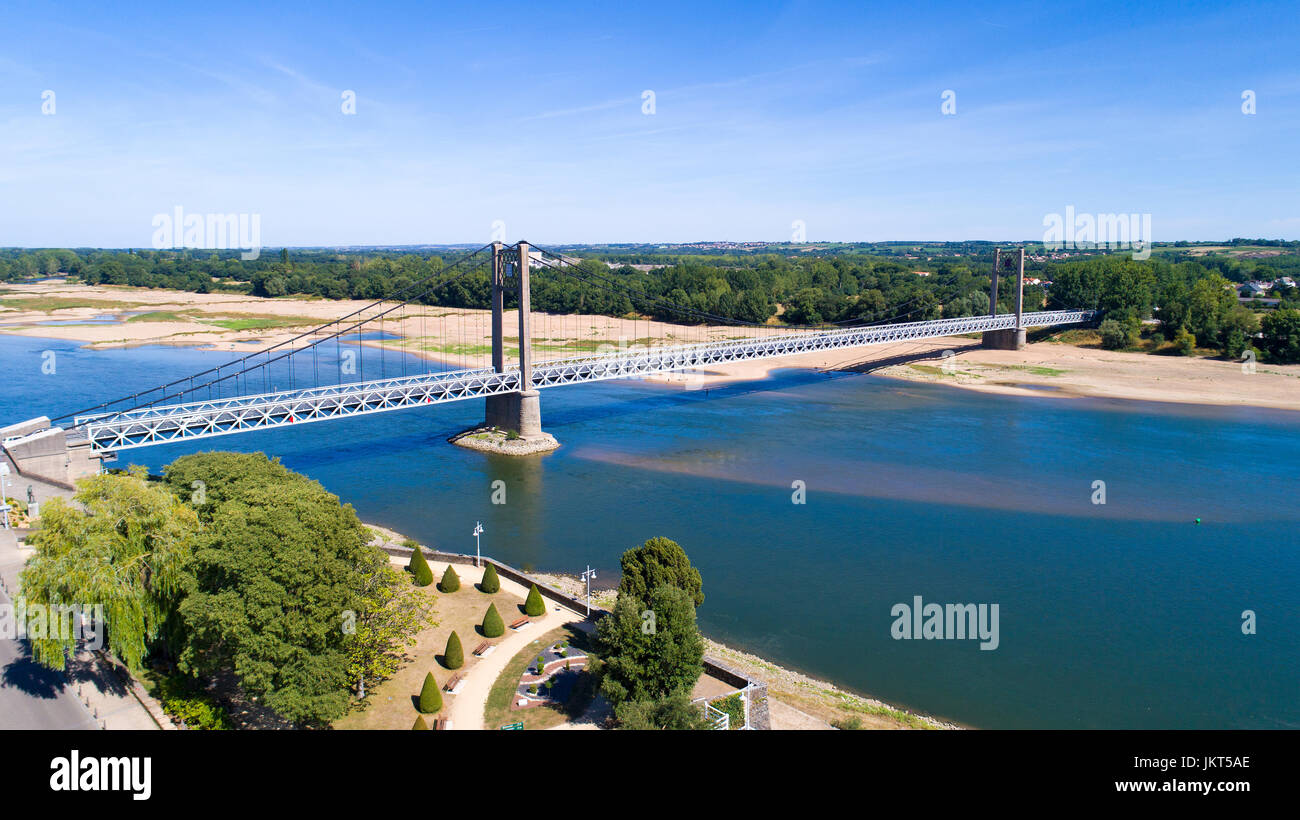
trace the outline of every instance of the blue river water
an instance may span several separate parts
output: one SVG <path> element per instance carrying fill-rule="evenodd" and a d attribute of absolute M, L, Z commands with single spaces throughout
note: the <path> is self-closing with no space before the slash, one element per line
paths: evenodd
<path fill-rule="evenodd" d="M 261 450 L 317 480 L 355 506 L 361 517 L 441 548 L 470 553 L 474 522 L 484 522 L 483 552 L 524 568 L 577 573 L 590 563 L 606 581 L 616 577 L 620 552 L 657 534 L 678 540 L 704 575 L 706 599 L 698 615 L 708 636 L 888 702 L 972 726 L 1064 728 L 1300 728 L 1300 506 L 1293 500 L 1300 471 L 1300 414 L 1279 411 L 1077 399 L 1007 397 L 861 375 L 833 375 L 791 370 L 760 381 L 695 392 L 630 380 L 543 390 L 543 422 L 564 445 L 551 455 L 522 459 L 488 456 L 448 445 L 445 438 L 482 418 L 481 400 L 121 452 L 120 466 L 139 462 L 156 471 L 180 454 L 209 449 Z M 227 361 L 229 352 L 161 347 L 95 351 L 50 339 L 0 337 L 0 421 L 71 411 Z M 894 639 L 892 608 L 919 595 L 926 602 L 998 605 L 998 647 L 981 651 L 978 640 Z M 423 367 L 389 352 L 382 368 L 369 347 L 362 356 L 367 377 Z M 495 480 L 506 482 L 506 504 L 491 503 Z M 1243 634 L 1243 612 L 1255 613 L 1256 634 Z"/>

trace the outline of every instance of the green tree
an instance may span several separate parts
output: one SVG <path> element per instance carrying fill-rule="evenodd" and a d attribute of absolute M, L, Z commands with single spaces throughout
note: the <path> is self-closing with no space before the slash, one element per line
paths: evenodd
<path fill-rule="evenodd" d="M 1099 326 L 1098 330 L 1100 335 L 1103 348 L 1114 350 L 1129 347 L 1133 344 L 1135 335 L 1130 325 L 1125 322 L 1113 319 L 1105 319 Z"/>
<path fill-rule="evenodd" d="M 460 587 L 459 578 L 453 566 L 449 565 L 438 587 L 441 592 L 448 593 L 452 593 L 458 591 Z"/>
<path fill-rule="evenodd" d="M 487 563 L 480 585 L 481 591 L 492 595 L 500 591 L 500 581 L 495 567 L 492 563 Z"/>
<path fill-rule="evenodd" d="M 625 701 L 615 706 L 615 717 L 618 730 L 701 730 L 710 729 L 711 725 L 704 715 L 703 709 L 699 705 L 691 703 L 689 694 L 683 692 L 655 701 Z"/>
<path fill-rule="evenodd" d="M 413 550 L 412 554 L 406 569 L 412 574 L 413 582 L 416 586 L 425 587 L 433 583 L 434 577 L 432 570 L 420 546 L 416 545 Z"/>
<path fill-rule="evenodd" d="M 624 701 L 656 701 L 680 692 L 689 692 L 702 673 L 703 642 L 697 627 L 693 600 L 687 591 L 662 584 L 654 589 L 645 601 L 630 595 L 619 594 L 613 613 L 598 621 L 595 637 L 597 652 L 603 662 L 602 692 L 615 705 Z"/>
<path fill-rule="evenodd" d="M 372 685 L 391 677 L 405 659 L 404 649 L 415 644 L 417 634 L 425 627 L 437 624 L 431 618 L 433 610 L 432 604 L 426 596 L 415 591 L 401 574 L 391 566 L 386 554 L 377 551 L 369 557 L 371 564 L 364 574 L 358 608 L 351 616 L 344 612 L 345 645 L 348 656 L 348 680 L 357 682 L 358 694 L 363 693 L 366 685 Z"/>
<path fill-rule="evenodd" d="M 420 693 L 418 710 L 425 714 L 431 714 L 440 711 L 443 705 L 443 701 L 440 688 L 431 671 L 426 676 Z"/>
<path fill-rule="evenodd" d="M 534 617 L 544 614 L 545 610 L 545 604 L 537 587 L 534 583 L 530 588 L 525 604 L 524 610 L 526 615 Z"/>
<path fill-rule="evenodd" d="M 457 632 L 453 630 L 448 638 L 444 652 L 444 665 L 449 669 L 456 669 L 461 668 L 464 664 L 463 648 Z"/>
<path fill-rule="evenodd" d="M 482 630 L 485 637 L 491 638 L 500 637 L 504 632 L 504 623 L 494 604 L 491 603 L 482 621 Z"/>
<path fill-rule="evenodd" d="M 618 589 L 620 596 L 626 594 L 644 600 L 655 587 L 666 585 L 686 591 L 691 597 L 696 608 L 703 602 L 702 581 L 699 571 L 692 566 L 685 552 L 676 542 L 664 537 L 652 537 L 640 546 L 625 551 L 620 560 L 622 575 Z"/>
<path fill-rule="evenodd" d="M 429 730 L 429 727 L 425 721 L 423 715 L 418 715 L 412 727 L 412 730 Z"/>
<path fill-rule="evenodd" d="M 57 497 L 43 505 L 41 525 L 27 540 L 36 549 L 20 575 L 20 594 L 27 606 L 102 605 L 107 647 L 131 669 L 139 670 L 152 641 L 169 632 L 173 648 L 180 648 L 179 622 L 174 616 L 187 582 L 186 569 L 191 560 L 200 524 L 196 512 L 164 487 L 147 482 L 143 467 L 126 474 L 97 475 L 78 481 L 73 505 Z M 32 653 L 39 663 L 59 670 L 65 667 L 67 655 L 75 649 L 75 635 L 60 629 L 61 635 L 31 638 Z"/>
<path fill-rule="evenodd" d="M 207 502 L 216 505 L 202 517 L 206 526 L 196 542 L 189 593 L 180 606 L 189 637 L 180 661 L 183 670 L 203 675 L 232 670 L 244 690 L 291 722 L 307 724 L 325 722 L 342 714 L 349 704 L 349 656 L 340 622 L 345 613 L 361 610 L 368 568 L 373 568 L 378 550 L 368 545 L 370 535 L 353 510 L 313 481 L 261 458 L 263 463 L 247 474 L 207 485 Z M 204 467 L 201 455 L 170 475 Z"/>
<path fill-rule="evenodd" d="M 1197 340 L 1196 336 L 1185 328 L 1180 328 L 1173 338 L 1176 352 L 1184 356 L 1190 356 L 1194 354 Z"/>
<path fill-rule="evenodd" d="M 1265 316 L 1261 323 L 1262 336 L 1260 346 L 1270 362 L 1286 363 L 1291 362 L 1300 362 L 1300 310 L 1290 309 L 1279 309 Z"/>

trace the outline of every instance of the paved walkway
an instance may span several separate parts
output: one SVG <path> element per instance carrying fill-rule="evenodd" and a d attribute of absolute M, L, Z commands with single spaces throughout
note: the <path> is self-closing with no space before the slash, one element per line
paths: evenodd
<path fill-rule="evenodd" d="M 449 701 L 447 711 L 441 716 L 451 720 L 453 730 L 485 730 L 484 717 L 487 697 L 492 687 L 511 659 L 533 641 L 550 631 L 566 624 L 584 621 L 585 615 L 570 610 L 549 599 L 545 599 L 548 609 L 544 616 L 532 619 L 532 625 L 521 631 L 513 631 L 507 626 L 506 634 L 498 641 L 496 650 L 485 658 L 479 658 L 464 674 L 459 694 L 447 696 Z M 482 569 L 471 565 L 455 564 L 462 586 L 475 584 L 481 581 Z M 500 580 L 502 590 L 518 596 L 522 600 L 527 598 L 528 588 L 503 576 Z M 441 578 L 448 563 L 429 561 Z M 394 563 L 405 564 L 403 559 L 394 559 Z"/>

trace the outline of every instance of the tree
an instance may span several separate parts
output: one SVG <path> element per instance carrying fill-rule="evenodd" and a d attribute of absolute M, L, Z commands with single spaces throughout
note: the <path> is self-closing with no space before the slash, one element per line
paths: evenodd
<path fill-rule="evenodd" d="M 1300 362 L 1300 310 L 1290 309 L 1279 309 L 1265 316 L 1261 323 L 1262 338 L 1259 344 L 1270 362 L 1284 363 L 1289 362 Z"/>
<path fill-rule="evenodd" d="M 431 714 L 440 711 L 443 705 L 443 701 L 440 688 L 431 671 L 426 676 L 420 693 L 418 711 L 425 714 Z"/>
<path fill-rule="evenodd" d="M 524 610 L 526 615 L 534 617 L 544 614 L 545 610 L 545 604 L 535 583 L 530 588 L 525 604 Z"/>
<path fill-rule="evenodd" d="M 425 721 L 423 715 L 418 715 L 415 722 L 412 727 L 412 730 L 429 730 L 429 727 Z"/>
<path fill-rule="evenodd" d="M 344 505 L 318 483 L 259 456 L 246 476 L 217 477 L 205 489 L 210 512 L 199 514 L 206 526 L 196 540 L 189 593 L 179 607 L 189 635 L 180 663 L 183 671 L 200 674 L 234 671 L 242 689 L 288 720 L 304 724 L 321 723 L 341 715 L 348 706 L 350 685 L 347 637 L 340 625 L 345 613 L 363 610 L 367 572 L 379 558 L 377 548 L 368 545 L 370 536 L 350 505 Z M 205 467 L 207 455 L 218 463 L 230 461 L 223 453 L 193 456 L 168 479 Z"/>
<path fill-rule="evenodd" d="M 618 729 L 627 730 L 703 730 L 712 728 L 701 707 L 691 702 L 689 694 L 684 692 L 655 701 L 625 701 L 614 708 Z"/>
<path fill-rule="evenodd" d="M 597 652 L 603 662 L 602 691 L 614 706 L 626 700 L 641 701 L 656 701 L 680 692 L 689 692 L 702 673 L 703 642 L 697 627 L 693 600 L 688 592 L 662 584 L 653 590 L 644 602 L 635 596 L 620 594 L 612 613 L 598 622 L 595 637 Z"/>
<path fill-rule="evenodd" d="M 434 576 L 421 547 L 417 544 L 413 549 L 407 568 L 413 577 L 413 582 L 416 586 L 425 587 L 433 583 Z"/>
<path fill-rule="evenodd" d="M 500 637 L 504 632 L 504 623 L 494 604 L 491 603 L 482 621 L 482 630 L 485 637 L 491 638 Z"/>
<path fill-rule="evenodd" d="M 367 683 L 372 685 L 386 679 L 396 672 L 404 659 L 404 649 L 414 644 L 420 630 L 437 622 L 431 621 L 432 605 L 428 598 L 412 589 L 400 573 L 392 567 L 384 553 L 378 552 L 370 558 L 372 564 L 365 574 L 358 608 L 351 619 L 344 617 L 345 645 L 348 656 L 348 680 L 357 682 L 358 695 L 363 695 Z"/>
<path fill-rule="evenodd" d="M 1112 350 L 1121 349 L 1132 345 L 1134 334 L 1129 324 L 1113 319 L 1106 319 L 1100 324 L 1098 329 L 1103 347 Z"/>
<path fill-rule="evenodd" d="M 452 593 L 458 590 L 460 586 L 459 578 L 453 566 L 449 565 L 438 587 L 441 592 L 448 593 Z"/>
<path fill-rule="evenodd" d="M 1196 336 L 1185 328 L 1180 328 L 1173 338 L 1176 352 L 1180 355 L 1186 356 L 1190 356 L 1194 354 L 1197 340 Z"/>
<path fill-rule="evenodd" d="M 494 594 L 500 591 L 500 581 L 495 566 L 489 562 L 485 569 L 480 585 L 481 591 L 488 594 Z"/>
<path fill-rule="evenodd" d="M 444 652 L 444 665 L 449 669 L 457 669 L 462 667 L 464 663 L 463 650 L 460 640 L 456 631 L 453 630 L 448 638 Z"/>
<path fill-rule="evenodd" d="M 699 571 L 692 566 L 685 552 L 676 542 L 664 537 L 652 537 L 640 546 L 625 551 L 620 560 L 622 573 L 618 590 L 620 596 L 626 594 L 644 600 L 655 587 L 666 585 L 686 591 L 691 597 L 696 608 L 703 602 L 702 581 Z"/>
<path fill-rule="evenodd" d="M 74 505 L 56 497 L 42 506 L 42 525 L 27 540 L 36 550 L 20 575 L 21 595 L 28 608 L 101 604 L 108 648 L 131 669 L 138 670 L 152 642 L 162 636 L 170 637 L 173 649 L 179 649 L 182 636 L 176 610 L 182 596 L 200 524 L 195 511 L 162 486 L 148 483 L 143 467 L 126 474 L 97 475 L 78 481 Z M 58 635 L 30 636 L 34 658 L 45 666 L 62 670 L 76 643 L 71 630 L 60 630 Z"/>

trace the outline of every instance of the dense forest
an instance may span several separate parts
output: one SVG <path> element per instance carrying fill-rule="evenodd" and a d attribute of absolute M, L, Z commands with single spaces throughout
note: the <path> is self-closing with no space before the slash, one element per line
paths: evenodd
<path fill-rule="evenodd" d="M 532 298 L 534 310 L 556 313 L 635 314 L 679 322 L 730 321 L 798 325 L 880 323 L 966 316 L 986 313 L 993 243 L 845 246 L 832 251 L 775 253 L 725 247 L 711 251 L 682 245 L 674 255 L 643 246 L 579 246 L 557 249 L 584 258 L 564 271 L 534 268 Z M 1275 338 L 1293 325 L 1292 312 L 1300 308 L 1300 288 L 1276 287 L 1277 305 L 1242 304 L 1234 286 L 1254 280 L 1300 279 L 1300 243 L 1236 240 L 1211 249 L 1180 242 L 1157 247 L 1152 259 L 1137 261 L 1125 253 L 1086 252 L 1062 260 L 1035 256 L 1026 263 L 1026 276 L 1046 284 L 1025 286 L 1025 309 L 1098 308 L 1106 312 L 1102 344 L 1117 348 L 1140 347 L 1186 353 L 1205 348 L 1236 357 L 1252 347 L 1271 360 L 1290 360 L 1299 342 Z M 0 249 L 0 281 L 15 282 L 62 274 L 81 282 L 206 292 L 227 291 L 265 297 L 301 295 L 332 299 L 374 300 L 400 297 L 435 305 L 488 308 L 489 274 L 477 261 L 453 281 L 435 274 L 463 258 L 467 250 L 393 249 L 374 250 L 288 249 L 245 262 L 237 251 Z M 999 312 L 1012 310 L 1010 287 L 1001 289 Z M 425 280 L 447 283 L 428 289 Z"/>

